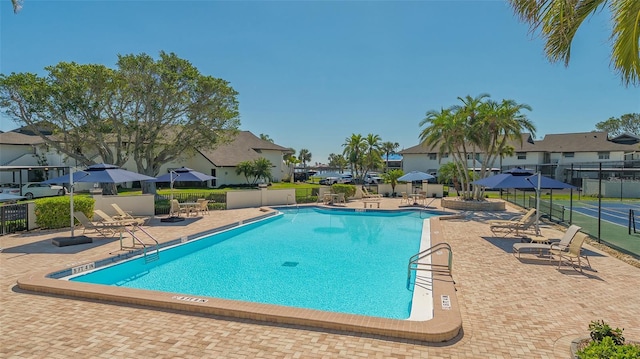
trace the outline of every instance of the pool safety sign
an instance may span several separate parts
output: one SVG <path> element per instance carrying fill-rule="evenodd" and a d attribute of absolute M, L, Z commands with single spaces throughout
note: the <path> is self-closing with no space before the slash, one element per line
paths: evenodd
<path fill-rule="evenodd" d="M 193 297 L 185 296 L 173 296 L 172 299 L 190 302 L 201 303 L 205 303 L 209 300 L 202 298 Z"/>
<path fill-rule="evenodd" d="M 451 304 L 450 297 L 447 295 L 441 295 L 441 299 L 442 307 L 443 310 L 450 310 L 451 308 Z"/>

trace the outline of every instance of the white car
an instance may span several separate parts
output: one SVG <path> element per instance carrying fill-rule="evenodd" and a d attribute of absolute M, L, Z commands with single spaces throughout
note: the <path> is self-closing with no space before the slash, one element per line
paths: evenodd
<path fill-rule="evenodd" d="M 22 190 L 22 196 L 26 197 L 27 199 L 31 199 L 40 197 L 57 196 L 61 196 L 66 194 L 66 190 L 64 187 L 57 185 L 53 185 L 37 182 L 30 182 L 23 185 Z"/>
<path fill-rule="evenodd" d="M 367 184 L 378 184 L 383 183 L 383 180 L 379 175 L 375 174 L 367 174 L 365 178 L 364 177 L 364 182 Z"/>
<path fill-rule="evenodd" d="M 8 183 L 4 184 L 0 184 L 0 193 L 2 193 L 14 195 L 20 195 L 20 187 L 18 184 L 12 183 Z"/>

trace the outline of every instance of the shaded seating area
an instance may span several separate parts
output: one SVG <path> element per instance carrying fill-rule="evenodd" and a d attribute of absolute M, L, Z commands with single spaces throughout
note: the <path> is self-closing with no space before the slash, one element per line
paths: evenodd
<path fill-rule="evenodd" d="M 488 222 L 490 226 L 491 231 L 495 233 L 504 233 L 504 237 L 510 233 L 515 231 L 515 235 L 518 236 L 522 230 L 522 232 L 526 231 L 534 227 L 536 220 L 536 209 L 532 208 L 520 218 L 508 220 L 492 220 Z"/>

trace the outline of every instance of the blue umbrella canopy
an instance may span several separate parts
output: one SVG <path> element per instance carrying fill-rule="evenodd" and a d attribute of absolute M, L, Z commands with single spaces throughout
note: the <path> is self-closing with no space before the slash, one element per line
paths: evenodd
<path fill-rule="evenodd" d="M 73 172 L 73 182 L 76 183 L 82 182 L 99 183 L 120 183 L 138 181 L 143 181 L 154 180 L 156 178 L 123 169 L 117 166 L 109 164 L 96 164 L 88 167 L 82 171 Z M 70 183 L 69 174 L 44 181 L 44 183 Z"/>
<path fill-rule="evenodd" d="M 216 177 L 205 174 L 186 167 L 182 167 L 177 169 L 173 170 L 166 174 L 159 176 L 153 180 L 156 182 L 172 182 L 176 181 L 195 182 L 200 182 L 208 180 L 216 179 Z"/>
<path fill-rule="evenodd" d="M 420 181 L 427 180 L 435 178 L 435 176 L 423 172 L 417 171 L 412 171 L 398 178 L 398 181 L 403 181 L 407 182 Z"/>
<path fill-rule="evenodd" d="M 472 184 L 494 189 L 536 189 L 538 185 L 538 175 L 517 175 L 510 173 L 503 173 L 474 181 L 473 180 Z M 543 176 L 540 176 L 540 189 L 563 189 L 576 188 L 575 186 Z"/>

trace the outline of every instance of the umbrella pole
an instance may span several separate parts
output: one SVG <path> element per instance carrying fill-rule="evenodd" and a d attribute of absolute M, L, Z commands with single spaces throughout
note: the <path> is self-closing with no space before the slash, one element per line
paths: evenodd
<path fill-rule="evenodd" d="M 536 189 L 536 225 L 535 229 L 536 231 L 536 235 L 540 235 L 539 223 L 540 215 L 540 201 L 541 181 L 541 174 L 542 173 L 538 172 L 538 179 Z"/>
<path fill-rule="evenodd" d="M 73 181 L 73 171 L 71 165 L 69 168 L 70 194 L 70 222 L 71 236 L 73 239 L 74 235 L 74 229 L 75 225 L 74 220 L 74 207 L 73 194 L 74 190 Z"/>

